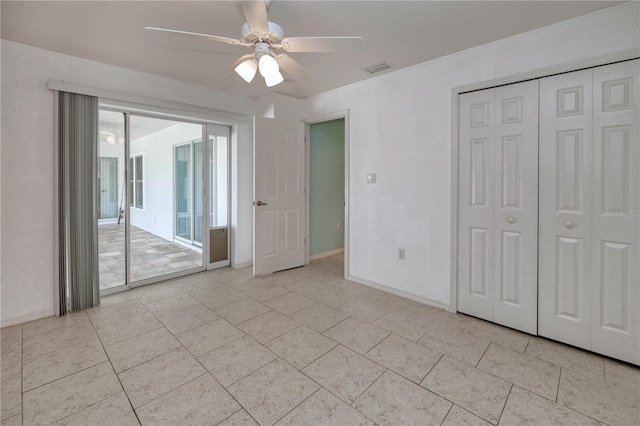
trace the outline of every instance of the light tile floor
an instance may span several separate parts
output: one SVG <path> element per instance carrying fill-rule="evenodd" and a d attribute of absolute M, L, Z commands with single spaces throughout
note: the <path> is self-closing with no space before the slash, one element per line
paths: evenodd
<path fill-rule="evenodd" d="M 130 239 L 131 245 L 131 278 L 133 282 L 202 266 L 202 253 L 164 239 L 139 228 L 132 226 Z M 100 224 L 98 229 L 99 266 L 100 276 L 100 290 L 119 286 L 125 284 L 125 224 Z"/>
<path fill-rule="evenodd" d="M 76 425 L 216 425 L 375 425 L 457 425 L 461 424 L 540 425 L 640 425 L 640 369 L 561 344 L 517 332 L 463 315 L 456 315 L 342 279 L 342 257 L 336 256 L 313 262 L 305 267 L 260 278 L 250 277 L 250 269 L 223 268 L 103 298 L 101 307 L 59 318 L 52 317 L 2 329 L 1 421 L 3 425 L 37 424 Z"/>

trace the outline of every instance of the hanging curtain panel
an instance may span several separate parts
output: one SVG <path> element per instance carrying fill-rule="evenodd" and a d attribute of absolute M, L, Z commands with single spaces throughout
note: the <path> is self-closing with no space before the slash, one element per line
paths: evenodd
<path fill-rule="evenodd" d="M 97 236 L 98 203 L 97 160 L 98 132 L 98 98 L 95 97 L 60 91 L 58 96 L 59 168 L 59 288 L 60 315 L 85 309 L 99 304 L 99 276 Z"/>

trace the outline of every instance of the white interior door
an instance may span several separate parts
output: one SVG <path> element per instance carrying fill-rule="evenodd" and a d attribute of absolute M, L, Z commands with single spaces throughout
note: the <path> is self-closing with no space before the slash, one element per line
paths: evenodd
<path fill-rule="evenodd" d="M 305 228 L 304 195 L 304 130 L 301 122 L 255 117 L 254 122 L 254 275 L 262 275 L 303 265 L 305 259 L 304 232 Z"/>
<path fill-rule="evenodd" d="M 540 197 L 539 326 L 541 335 L 640 365 L 640 195 L 639 80 L 640 68 L 637 60 L 541 79 Z"/>
<path fill-rule="evenodd" d="M 592 69 L 540 79 L 540 198 L 539 251 L 539 334 L 557 340 L 586 349 L 590 348 L 591 299 L 589 286 L 591 254 L 591 225 L 592 113 Z"/>
<path fill-rule="evenodd" d="M 640 365 L 640 137 L 640 86 L 640 61 L 636 60 L 593 69 L 593 170 L 592 224 L 593 229 L 591 259 L 592 331 L 591 350 Z"/>
<path fill-rule="evenodd" d="M 534 334 L 537 332 L 537 169 L 538 143 L 537 123 L 538 111 L 538 81 L 532 81 L 461 95 L 459 106 L 459 168 L 460 172 L 458 282 L 458 311 Z"/>
<path fill-rule="evenodd" d="M 494 244 L 494 187 L 495 129 L 493 121 L 495 90 L 489 89 L 461 95 L 459 99 L 459 176 L 458 283 L 458 311 L 491 321 L 493 320 L 493 284 Z"/>
<path fill-rule="evenodd" d="M 495 88 L 495 148 L 494 247 L 494 322 L 533 334 L 537 334 L 537 298 L 538 192 L 538 80 Z"/>

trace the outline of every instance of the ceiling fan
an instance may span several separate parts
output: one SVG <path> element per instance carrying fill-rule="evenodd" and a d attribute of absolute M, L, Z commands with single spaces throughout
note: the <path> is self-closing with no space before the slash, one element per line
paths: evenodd
<path fill-rule="evenodd" d="M 277 24 L 268 20 L 267 13 L 273 0 L 260 0 L 258 1 L 244 1 L 240 2 L 246 22 L 241 26 L 241 39 L 236 39 L 220 36 L 156 27 L 145 27 L 146 30 L 174 33 L 250 48 L 253 52 L 242 56 L 231 65 L 236 73 L 248 83 L 252 81 L 258 70 L 264 79 L 267 87 L 271 87 L 281 83 L 284 79 L 280 71 L 283 70 L 295 80 L 301 80 L 309 77 L 309 73 L 291 57 L 284 53 L 278 53 L 281 49 L 290 53 L 303 52 L 326 53 L 353 52 L 362 50 L 364 46 L 362 38 L 358 37 L 284 37 L 284 30 Z"/>

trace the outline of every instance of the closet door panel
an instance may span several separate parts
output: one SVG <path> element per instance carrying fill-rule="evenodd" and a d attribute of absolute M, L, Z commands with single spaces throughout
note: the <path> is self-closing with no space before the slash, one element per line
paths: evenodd
<path fill-rule="evenodd" d="M 491 321 L 493 320 L 493 267 L 494 261 L 493 246 L 494 186 L 493 182 L 494 168 L 494 129 L 492 124 L 494 120 L 494 89 L 461 95 L 459 99 L 459 178 L 458 279 L 458 311 Z"/>
<path fill-rule="evenodd" d="M 640 257 L 640 143 L 639 130 L 640 108 L 639 65 L 640 61 L 636 60 L 593 69 L 594 96 L 593 101 L 594 116 L 593 123 L 593 202 L 592 206 L 593 226 L 591 289 L 592 301 L 592 350 L 607 355 L 640 365 L 640 275 L 639 271 Z"/>
<path fill-rule="evenodd" d="M 494 279 L 495 283 L 494 298 L 494 322 L 533 334 L 537 334 L 537 252 L 538 236 L 537 232 L 538 190 L 538 80 L 495 88 L 495 95 L 495 172 L 493 178 L 495 183 L 494 214 Z"/>
<path fill-rule="evenodd" d="M 591 226 L 592 110 L 592 69 L 540 79 L 539 198 L 538 296 L 538 331 L 540 335 L 588 349 L 590 345 L 591 311 L 589 286 L 591 254 Z"/>

